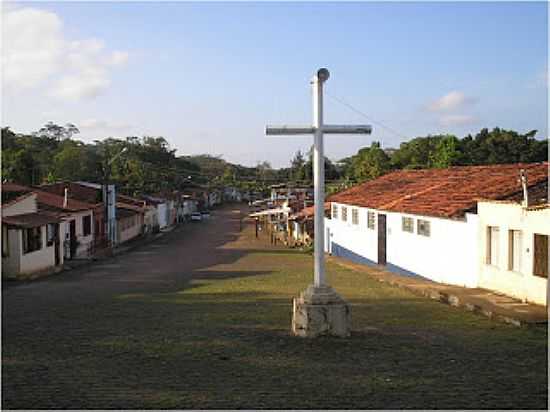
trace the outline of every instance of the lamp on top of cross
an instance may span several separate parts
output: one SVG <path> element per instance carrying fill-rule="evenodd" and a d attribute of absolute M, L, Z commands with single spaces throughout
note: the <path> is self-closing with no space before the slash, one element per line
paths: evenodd
<path fill-rule="evenodd" d="M 329 79 L 329 71 L 325 68 L 320 68 L 311 80 L 313 91 L 313 124 L 309 126 L 266 126 L 266 135 L 290 135 L 313 134 L 314 138 L 313 161 L 314 165 L 314 283 L 307 288 L 299 297 L 294 299 L 293 306 L 292 333 L 299 336 L 312 337 L 323 335 L 350 336 L 351 320 L 350 306 L 326 283 L 324 261 L 324 196 L 325 192 L 324 171 L 323 134 L 370 134 L 372 130 L 371 125 L 325 125 L 323 119 L 323 84 Z"/>

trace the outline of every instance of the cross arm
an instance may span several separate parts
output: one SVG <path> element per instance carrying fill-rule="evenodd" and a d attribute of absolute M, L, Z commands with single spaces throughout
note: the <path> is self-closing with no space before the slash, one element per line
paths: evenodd
<path fill-rule="evenodd" d="M 267 125 L 266 128 L 266 135 L 294 135 L 311 134 L 315 132 L 315 128 L 312 126 L 299 126 L 277 125 Z"/>
<path fill-rule="evenodd" d="M 324 125 L 322 128 L 324 133 L 329 134 L 371 134 L 373 128 L 369 125 Z"/>
<path fill-rule="evenodd" d="M 268 125 L 266 128 L 266 135 L 294 135 L 313 134 L 317 129 L 315 126 L 299 126 L 277 125 Z M 322 125 L 322 132 L 328 134 L 371 134 L 373 128 L 369 125 Z"/>

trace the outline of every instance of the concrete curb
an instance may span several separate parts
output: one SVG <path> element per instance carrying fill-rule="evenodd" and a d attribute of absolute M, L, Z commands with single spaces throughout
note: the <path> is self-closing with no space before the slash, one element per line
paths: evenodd
<path fill-rule="evenodd" d="M 386 284 L 404 289 L 418 296 L 426 297 L 430 299 L 480 315 L 484 316 L 490 319 L 509 324 L 519 327 L 524 326 L 531 326 L 543 324 L 547 324 L 548 320 L 540 321 L 528 321 L 511 316 L 505 315 L 488 307 L 473 303 L 466 300 L 455 294 L 440 290 L 427 284 L 425 285 L 411 285 L 396 278 L 398 275 L 391 273 L 389 277 L 384 276 L 384 274 L 380 269 L 374 268 L 382 273 L 379 275 L 374 275 L 367 270 L 357 267 L 351 262 L 348 264 L 333 257 L 329 260 L 342 267 L 364 273 L 373 279 Z M 440 289 L 446 286 L 441 284 Z"/>

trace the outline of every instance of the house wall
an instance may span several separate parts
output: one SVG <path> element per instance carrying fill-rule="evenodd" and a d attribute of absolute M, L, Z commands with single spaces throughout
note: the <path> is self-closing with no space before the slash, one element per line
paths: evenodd
<path fill-rule="evenodd" d="M 155 207 L 147 207 L 144 216 L 144 222 L 146 233 L 151 233 L 154 229 L 155 227 L 159 226 L 158 219 L 157 208 Z"/>
<path fill-rule="evenodd" d="M 54 253 L 55 247 L 55 242 L 52 246 L 47 246 L 46 241 L 46 226 L 41 226 L 42 249 L 24 254 L 23 255 L 22 242 L 22 234 L 20 229 L 19 232 L 19 239 L 18 246 L 20 257 L 20 263 L 19 274 L 31 274 L 35 272 L 47 269 L 55 266 L 55 257 Z"/>
<path fill-rule="evenodd" d="M 72 214 L 68 217 L 64 217 L 64 221 L 66 224 L 66 231 L 64 237 L 62 237 L 63 240 L 67 239 L 66 235 L 69 235 L 70 229 L 70 221 L 75 220 L 76 224 L 76 238 L 79 243 L 76 252 L 75 257 L 83 257 L 88 256 L 92 249 L 94 239 L 95 223 L 94 225 L 93 212 L 90 210 L 86 211 L 70 213 Z M 91 220 L 91 230 L 89 235 L 84 236 L 83 219 L 84 216 L 90 216 Z"/>
<path fill-rule="evenodd" d="M 478 220 L 476 215 L 466 214 L 465 220 L 454 220 L 382 211 L 333 203 L 339 206 L 338 219 L 324 219 L 328 237 L 325 242 L 325 251 L 368 264 L 376 264 L 378 257 L 378 213 L 386 214 L 387 232 L 386 242 L 387 246 L 386 256 L 389 268 L 404 274 L 415 274 L 438 282 L 476 288 L 478 281 Z M 424 236 L 417 233 L 417 219 L 430 221 L 430 237 Z M 414 233 L 409 233 L 402 230 L 402 216 L 414 218 Z M 375 212 L 376 217 L 374 230 L 367 227 L 367 214 L 369 210 Z M 355 208 L 359 210 L 359 225 L 352 224 L 352 211 Z M 341 206 L 347 206 L 348 210 L 347 222 L 342 221 Z"/>
<path fill-rule="evenodd" d="M 547 279 L 533 275 L 534 255 L 534 233 L 550 235 L 550 209 L 526 210 L 518 204 L 510 204 L 487 202 L 479 202 L 478 206 L 479 222 L 479 242 L 482 252 L 479 259 L 480 277 L 479 286 L 496 291 L 527 301 L 543 305 L 547 304 Z M 508 230 L 520 230 L 522 234 L 522 241 L 520 257 L 520 272 L 509 270 L 509 239 Z M 487 240 L 487 226 L 494 226 L 499 227 L 499 251 L 498 266 L 488 264 L 486 258 L 488 253 Z"/>
<path fill-rule="evenodd" d="M 158 223 L 160 228 L 164 228 L 164 227 L 168 226 L 167 204 L 166 203 L 162 203 L 157 205 L 157 209 Z"/>
<path fill-rule="evenodd" d="M 2 207 L 2 216 L 11 216 L 23 214 L 33 213 L 37 212 L 37 207 L 36 194 L 33 194 L 10 205 Z"/>
<path fill-rule="evenodd" d="M 8 256 L 2 256 L 2 277 L 14 278 L 20 273 L 21 244 L 21 229 L 8 229 Z"/>
<path fill-rule="evenodd" d="M 132 239 L 140 235 L 143 223 L 143 215 L 138 214 L 124 218 L 119 220 L 117 225 L 118 231 L 118 237 L 119 243 L 123 243 Z M 130 225 L 127 228 L 126 225 Z M 121 228 L 125 227 L 125 229 Z"/>

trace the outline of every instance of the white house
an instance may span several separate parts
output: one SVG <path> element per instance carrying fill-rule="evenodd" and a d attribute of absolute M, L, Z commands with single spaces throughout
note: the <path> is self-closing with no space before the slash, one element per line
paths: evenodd
<path fill-rule="evenodd" d="M 63 246 L 61 241 L 65 232 L 65 224 L 58 218 L 46 212 L 39 212 L 37 206 L 37 194 L 30 192 L 2 191 L 2 277 L 14 279 L 32 276 L 43 273 L 48 273 L 60 270 L 63 264 Z"/>
<path fill-rule="evenodd" d="M 96 205 L 74 199 L 69 196 L 69 189 L 65 189 L 65 196 L 60 196 L 56 194 L 37 189 L 11 183 L 5 183 L 2 187 L 3 192 L 32 192 L 36 194 L 37 207 L 39 212 L 47 212 L 50 216 L 54 216 L 65 222 L 67 228 L 61 240 L 64 249 L 63 254 L 66 259 L 88 257 L 93 254 L 94 238 L 94 233 L 95 229 L 93 211 Z"/>
<path fill-rule="evenodd" d="M 550 209 L 548 204 L 530 207 L 525 207 L 516 202 L 509 202 L 483 201 L 478 203 L 479 227 L 479 242 L 482 251 L 479 262 L 479 286 L 488 289 L 494 290 L 527 301 L 543 305 L 547 303 L 547 296 L 549 264 Z"/>
<path fill-rule="evenodd" d="M 530 188 L 548 181 L 548 163 L 453 167 L 448 169 L 408 170 L 396 171 L 341 192 L 328 198 L 331 203 L 331 218 L 326 218 L 325 250 L 334 255 L 345 257 L 362 263 L 386 265 L 389 269 L 405 275 L 418 275 L 438 282 L 469 287 L 480 287 L 480 263 L 484 242 L 480 234 L 480 216 L 477 210 L 477 201 L 481 198 L 493 200 L 505 199 L 522 193 L 519 177 L 520 169 L 526 171 Z"/>

